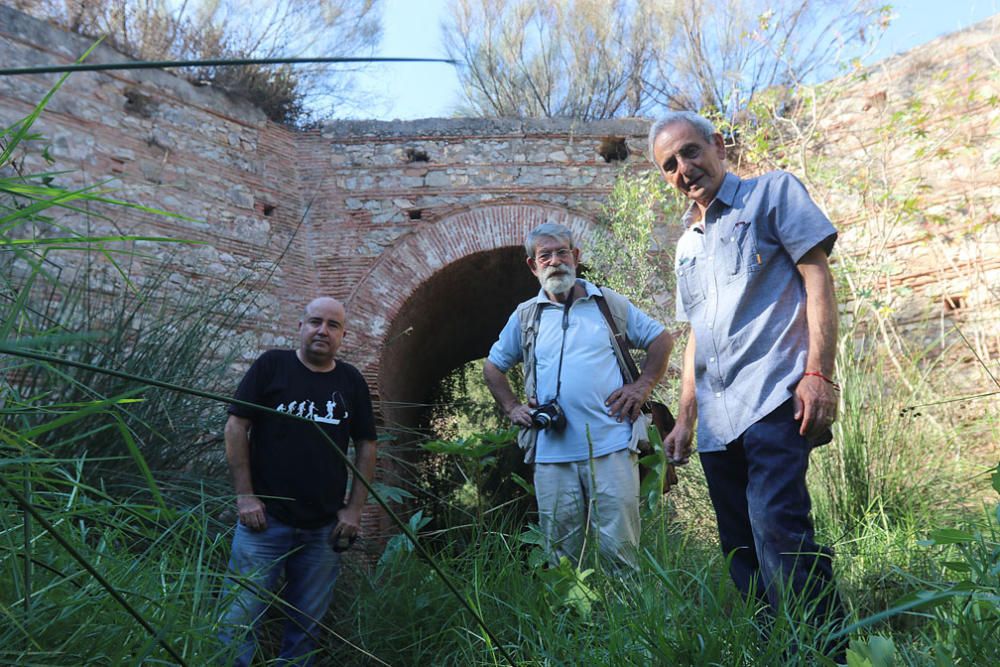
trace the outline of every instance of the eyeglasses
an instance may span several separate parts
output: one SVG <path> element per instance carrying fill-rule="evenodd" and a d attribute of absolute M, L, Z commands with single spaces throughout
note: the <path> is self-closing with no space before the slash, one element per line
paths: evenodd
<path fill-rule="evenodd" d="M 554 251 L 543 251 L 536 254 L 535 258 L 537 262 L 547 265 L 551 263 L 554 258 L 558 258 L 562 263 L 568 261 L 572 255 L 572 250 L 568 248 L 561 248 Z"/>

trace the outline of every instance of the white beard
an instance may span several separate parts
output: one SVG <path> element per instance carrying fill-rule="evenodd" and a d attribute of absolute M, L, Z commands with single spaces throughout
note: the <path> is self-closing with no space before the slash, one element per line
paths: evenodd
<path fill-rule="evenodd" d="M 542 277 L 541 282 L 543 289 L 550 294 L 564 294 L 570 291 L 575 284 L 576 277 L 574 268 L 563 265 L 558 267 L 547 267 Z"/>

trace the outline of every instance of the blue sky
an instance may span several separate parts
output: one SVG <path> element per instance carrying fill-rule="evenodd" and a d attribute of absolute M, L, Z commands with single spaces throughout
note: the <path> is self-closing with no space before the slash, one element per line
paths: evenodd
<path fill-rule="evenodd" d="M 460 88 L 453 66 L 444 64 L 376 65 L 358 77 L 360 98 L 365 100 L 364 106 L 349 112 L 350 117 L 384 120 L 450 116 L 459 98 Z M 879 46 L 872 61 L 913 48 L 938 36 L 964 28 L 1000 12 L 1000 0 L 901 0 L 892 4 L 896 17 Z M 386 0 L 383 15 L 384 35 L 378 55 L 405 57 L 445 57 L 440 28 L 447 0 Z"/>

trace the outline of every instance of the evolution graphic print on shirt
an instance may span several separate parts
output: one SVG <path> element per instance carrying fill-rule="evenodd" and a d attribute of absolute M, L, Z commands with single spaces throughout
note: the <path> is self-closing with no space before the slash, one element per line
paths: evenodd
<path fill-rule="evenodd" d="M 251 475 L 255 494 L 263 498 L 267 511 L 285 523 L 302 528 L 314 528 L 334 521 L 346 494 L 347 468 L 334 446 L 346 455 L 349 443 L 376 439 L 374 416 L 367 382 L 356 368 L 338 359 L 333 371 L 314 372 L 301 363 L 293 350 L 270 350 L 257 359 L 242 380 L 235 395 L 235 399 L 276 410 L 279 414 L 237 404 L 230 405 L 229 414 L 251 419 L 250 438 Z"/>
<path fill-rule="evenodd" d="M 285 412 L 318 422 L 336 425 L 349 417 L 349 412 L 343 398 L 338 391 L 334 391 L 330 399 L 325 403 L 326 411 L 324 415 L 318 414 L 315 403 L 311 400 L 291 401 L 287 406 L 283 403 L 275 409 L 279 412 Z"/>

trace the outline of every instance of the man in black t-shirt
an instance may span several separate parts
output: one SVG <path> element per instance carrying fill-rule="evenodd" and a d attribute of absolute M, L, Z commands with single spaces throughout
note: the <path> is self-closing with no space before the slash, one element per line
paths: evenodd
<path fill-rule="evenodd" d="M 345 333 L 345 308 L 335 299 L 324 297 L 310 301 L 299 324 L 299 347 L 295 350 L 271 350 L 260 356 L 246 373 L 235 395 L 236 399 L 276 411 L 266 411 L 232 403 L 225 429 L 226 453 L 235 488 L 239 521 L 234 538 L 226 590 L 233 597 L 222 621 L 221 638 L 237 652 L 233 665 L 250 665 L 256 645 L 252 631 L 255 621 L 261 616 L 282 572 L 286 582 L 280 593 L 282 611 L 287 617 L 280 657 L 292 664 L 308 664 L 316 647 L 314 633 L 328 607 L 340 565 L 340 552 L 357 536 L 368 489 L 355 480 L 346 504 L 347 468 L 333 446 L 346 453 L 350 439 L 354 441 L 357 467 L 369 482 L 375 471 L 375 423 L 368 386 L 357 368 L 335 358 Z"/>

